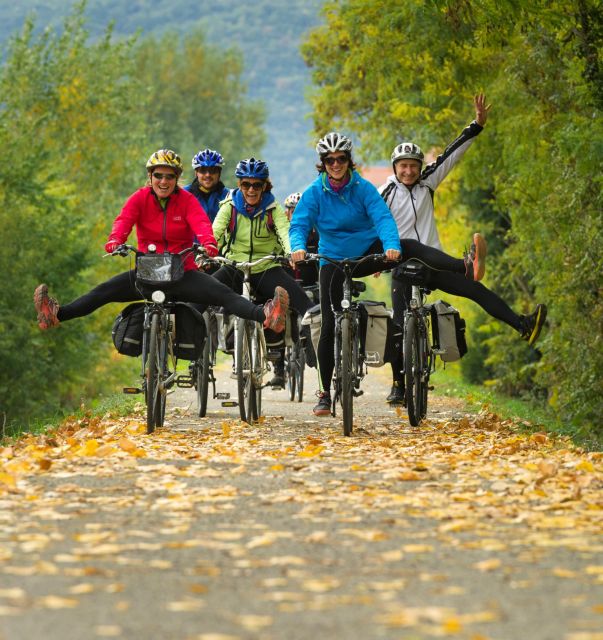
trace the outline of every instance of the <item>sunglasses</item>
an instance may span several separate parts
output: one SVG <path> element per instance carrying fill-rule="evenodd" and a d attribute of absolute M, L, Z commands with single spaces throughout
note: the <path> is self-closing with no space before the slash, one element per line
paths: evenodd
<path fill-rule="evenodd" d="M 220 169 L 216 167 L 198 167 L 200 168 L 196 168 L 196 172 L 200 174 L 204 174 L 205 173 L 213 175 L 220 173 Z"/>
<path fill-rule="evenodd" d="M 176 180 L 177 176 L 177 175 L 173 173 L 169 173 L 153 172 L 152 175 L 156 180 L 160 181 L 163 179 L 170 181 Z"/>
<path fill-rule="evenodd" d="M 242 181 L 240 184 L 241 189 L 246 190 L 252 189 L 257 190 L 261 190 L 265 183 L 263 182 L 256 182 Z"/>
<path fill-rule="evenodd" d="M 331 166 L 337 163 L 341 165 L 346 164 L 349 160 L 347 156 L 345 155 L 341 155 L 339 156 L 334 156 L 336 157 L 329 156 L 324 158 L 323 163 L 324 161 L 325 165 Z"/>

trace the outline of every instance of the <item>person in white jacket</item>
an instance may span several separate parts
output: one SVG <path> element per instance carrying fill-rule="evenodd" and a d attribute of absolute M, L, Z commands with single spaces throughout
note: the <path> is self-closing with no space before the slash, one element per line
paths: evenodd
<path fill-rule="evenodd" d="M 392 166 L 394 172 L 378 190 L 389 208 L 396 222 L 400 237 L 417 240 L 423 244 L 442 250 L 434 215 L 434 192 L 486 125 L 490 105 L 486 105 L 486 97 L 480 93 L 474 97 L 475 118 L 462 132 L 433 162 L 423 167 L 424 154 L 414 142 L 402 142 L 395 147 L 391 155 Z M 473 299 L 492 315 L 512 326 L 531 344 L 536 340 L 546 317 L 546 305 L 538 305 L 534 313 L 529 316 L 518 316 L 511 311 L 504 301 L 484 287 L 476 287 L 473 282 L 468 288 L 458 281 L 452 282 L 445 274 L 431 273 L 431 288 L 436 288 Z M 395 321 L 402 326 L 406 302 L 410 297 L 410 285 L 397 278 L 395 269 L 392 278 L 392 301 Z M 402 358 L 392 363 L 393 381 L 391 391 L 386 401 L 393 404 L 404 404 L 404 378 L 402 372 Z M 474 242 L 478 251 L 485 255 L 485 242 L 479 234 L 474 234 Z M 483 272 L 474 279 L 481 279 Z"/>

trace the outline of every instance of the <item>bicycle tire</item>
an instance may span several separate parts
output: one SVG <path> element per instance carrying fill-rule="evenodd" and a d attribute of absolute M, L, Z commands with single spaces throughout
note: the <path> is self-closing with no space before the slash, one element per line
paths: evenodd
<path fill-rule="evenodd" d="M 287 346 L 285 353 L 285 362 L 286 364 L 285 369 L 287 376 L 287 384 L 289 395 L 289 400 L 294 401 L 296 394 L 296 382 L 297 382 L 295 373 L 296 365 L 294 353 L 295 345 L 293 346 Z"/>
<path fill-rule="evenodd" d="M 353 429 L 353 400 L 354 376 L 355 366 L 353 360 L 353 333 L 350 317 L 343 317 L 341 321 L 341 334 L 342 338 L 341 361 L 341 394 L 340 401 L 342 406 L 343 426 L 343 431 L 345 436 L 350 436 Z"/>
<path fill-rule="evenodd" d="M 419 330 L 416 317 L 411 314 L 406 317 L 404 332 L 404 357 L 405 389 L 408 415 L 411 426 L 418 426 L 422 418 L 421 413 L 421 409 L 423 393 L 422 370 L 422 355 L 420 341 Z"/>
<path fill-rule="evenodd" d="M 157 346 L 158 344 L 157 359 L 157 366 L 159 374 L 159 387 L 157 395 L 155 411 L 155 427 L 162 427 L 164 423 L 166 407 L 167 391 L 164 380 L 170 376 L 167 365 L 168 362 L 169 338 L 166 331 L 161 326 L 161 320 L 159 320 Z"/>
<path fill-rule="evenodd" d="M 146 383 L 147 426 L 147 434 L 153 433 L 156 425 L 156 416 L 157 398 L 159 391 L 158 347 L 159 319 L 158 313 L 154 313 L 151 318 L 149 334 L 147 360 L 145 365 Z"/>
<path fill-rule="evenodd" d="M 207 410 L 208 394 L 210 375 L 210 346 L 211 338 L 208 330 L 207 330 L 202 352 L 196 363 L 196 385 L 198 405 L 198 413 L 199 417 L 205 417 Z"/>
<path fill-rule="evenodd" d="M 251 322 L 243 319 L 238 319 L 236 350 L 236 369 L 238 396 L 238 402 L 240 417 L 242 421 L 250 423 L 253 419 L 255 411 L 255 395 L 252 389 L 253 384 L 252 369 L 253 365 L 252 360 Z"/>
<path fill-rule="evenodd" d="M 304 385 L 305 363 L 305 352 L 303 347 L 298 343 L 296 346 L 296 350 L 297 356 L 295 361 L 296 363 L 296 369 L 295 371 L 296 375 L 297 397 L 297 402 L 303 402 Z"/>
<path fill-rule="evenodd" d="M 264 364 L 263 357 L 265 353 L 265 342 L 262 344 L 265 340 L 263 328 L 258 322 L 253 325 L 251 345 L 252 373 L 252 386 L 251 390 L 254 397 L 252 411 L 252 417 L 254 421 L 258 420 L 262 414 L 262 402 L 263 376 Z"/>

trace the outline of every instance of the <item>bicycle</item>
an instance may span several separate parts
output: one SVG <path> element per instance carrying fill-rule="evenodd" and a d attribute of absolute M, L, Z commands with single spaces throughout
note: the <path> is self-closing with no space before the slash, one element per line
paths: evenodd
<path fill-rule="evenodd" d="M 144 393 L 146 406 L 146 430 L 149 435 L 164 424 L 167 392 L 174 384 L 178 384 L 179 377 L 176 371 L 177 360 L 173 348 L 173 323 L 171 317 L 176 311 L 177 307 L 186 303 L 174 301 L 166 301 L 166 295 L 162 288 L 176 278 L 173 266 L 173 258 L 178 256 L 181 262 L 186 255 L 200 251 L 199 245 L 194 245 L 176 254 L 157 254 L 155 245 L 149 245 L 147 254 L 141 253 L 133 246 L 125 244 L 119 246 L 110 255 L 127 256 L 130 252 L 136 255 L 136 276 L 137 286 L 144 300 L 144 315 L 141 366 L 142 389 L 135 387 L 124 387 L 124 392 L 129 394 Z M 181 386 L 191 386 L 184 375 Z M 150 299 L 146 296 L 151 292 Z"/>
<path fill-rule="evenodd" d="M 352 258 L 337 260 L 321 254 L 306 254 L 305 261 L 325 260 L 342 271 L 344 276 L 343 287 L 343 297 L 341 303 L 341 310 L 337 310 L 331 305 L 335 320 L 334 350 L 335 362 L 333 377 L 333 394 L 331 414 L 336 416 L 336 405 L 339 400 L 342 408 L 343 430 L 344 436 L 350 436 L 353 430 L 353 398 L 363 394 L 360 385 L 366 370 L 363 353 L 361 348 L 359 304 L 353 300 L 354 292 L 364 290 L 364 283 L 354 282 L 352 275 L 354 269 L 361 264 L 368 261 L 382 261 L 386 258 L 384 254 L 372 254 L 358 258 Z"/>
<path fill-rule="evenodd" d="M 427 267 L 422 263 L 412 259 L 402 263 L 397 267 L 401 278 L 407 278 L 412 287 L 412 293 L 404 315 L 403 336 L 403 362 L 405 386 L 405 397 L 410 425 L 418 426 L 427 413 L 428 391 L 432 389 L 429 385 L 430 376 L 435 369 L 435 356 L 440 352 L 433 348 L 431 342 L 431 313 L 432 305 L 425 304 L 426 297 L 430 292 L 424 285 L 424 278 Z"/>
<path fill-rule="evenodd" d="M 237 380 L 238 404 L 240 417 L 242 421 L 250 423 L 258 420 L 261 415 L 262 392 L 264 375 L 269 371 L 268 360 L 268 351 L 262 326 L 259 322 L 237 318 L 234 328 L 234 369 Z M 250 301 L 252 297 L 250 278 L 252 268 L 266 261 L 271 261 L 283 264 L 288 264 L 288 260 L 282 256 L 268 255 L 252 261 L 239 262 L 220 256 L 205 258 L 201 261 L 201 266 L 209 264 L 220 264 L 233 267 L 243 272 L 243 288 L 242 295 Z"/>

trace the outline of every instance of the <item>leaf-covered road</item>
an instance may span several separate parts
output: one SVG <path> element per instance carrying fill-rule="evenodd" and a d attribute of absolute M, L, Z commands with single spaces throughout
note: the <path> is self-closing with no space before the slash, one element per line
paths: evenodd
<path fill-rule="evenodd" d="M 338 419 L 313 419 L 310 394 L 302 405 L 287 402 L 284 392 L 265 392 L 267 420 L 255 426 L 241 424 L 210 401 L 211 416 L 195 420 L 193 394 L 182 392 L 171 404 L 168 426 L 150 437 L 144 434 L 142 414 L 125 419 L 106 418 L 67 422 L 51 435 L 25 438 L 0 450 L 0 640 L 102 638 L 191 640 L 347 638 L 460 638 L 470 640 L 603 640 L 603 454 L 587 453 L 540 433 L 522 434 L 493 415 L 464 416 L 458 402 L 435 398 L 427 424 L 416 430 L 383 403 L 386 375 L 379 369 L 367 377 L 353 438 L 343 438 Z"/>

